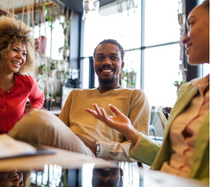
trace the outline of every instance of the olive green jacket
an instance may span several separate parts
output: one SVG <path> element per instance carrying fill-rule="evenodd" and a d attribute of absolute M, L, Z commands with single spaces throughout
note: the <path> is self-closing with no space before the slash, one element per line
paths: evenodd
<path fill-rule="evenodd" d="M 178 99 L 171 112 L 164 134 L 163 142 L 161 147 L 157 142 L 142 134 L 142 138 L 138 146 L 132 154 L 130 153 L 130 157 L 146 164 L 151 165 L 151 169 L 160 170 L 162 166 L 165 161 L 169 161 L 171 156 L 173 152 L 171 145 L 169 133 L 171 124 L 174 120 L 185 108 L 191 101 L 198 92 L 198 89 L 194 87 L 192 83 L 190 82 L 184 85 L 180 90 Z M 201 127 L 198 133 L 195 147 L 195 151 L 193 160 L 193 164 L 191 170 L 190 178 L 193 178 L 208 182 L 209 180 L 209 113 L 203 122 Z"/>

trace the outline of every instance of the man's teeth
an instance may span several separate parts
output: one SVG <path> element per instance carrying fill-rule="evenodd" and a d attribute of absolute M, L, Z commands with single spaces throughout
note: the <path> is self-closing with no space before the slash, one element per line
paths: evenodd
<path fill-rule="evenodd" d="M 104 72 L 111 72 L 111 70 L 101 70 Z"/>

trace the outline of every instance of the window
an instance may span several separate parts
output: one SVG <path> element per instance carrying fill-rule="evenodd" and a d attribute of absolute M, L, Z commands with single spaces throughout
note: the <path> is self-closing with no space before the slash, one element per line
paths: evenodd
<path fill-rule="evenodd" d="M 180 40 L 180 28 L 177 17 L 178 1 L 176 0 L 158 0 L 160 1 L 152 0 L 145 0 L 145 44 L 146 48 L 144 52 L 145 56 L 144 63 L 144 76 L 143 80 L 144 84 L 144 90 L 149 100 L 151 105 L 164 105 L 168 106 L 173 107 L 177 96 L 176 92 L 176 88 L 173 83 L 179 78 L 178 74 L 180 61 L 179 59 L 180 53 L 180 46 L 178 41 Z"/>
<path fill-rule="evenodd" d="M 202 77 L 203 77 L 209 74 L 210 70 L 210 65 L 208 64 L 203 64 L 202 67 Z"/>
<path fill-rule="evenodd" d="M 167 43 L 177 41 L 179 41 L 180 37 L 180 28 L 178 22 L 177 14 L 178 4 L 178 0 L 149 0 L 145 0 L 145 46 L 149 46 Z"/>
<path fill-rule="evenodd" d="M 175 44 L 173 45 L 169 45 L 151 48 L 146 49 L 145 52 L 145 59 L 144 64 L 145 68 L 144 85 L 144 90 L 149 100 L 150 104 L 156 106 L 161 105 L 168 106 L 172 107 L 176 100 L 177 94 L 176 95 L 176 90 L 177 88 L 173 85 L 174 81 L 178 79 L 179 63 L 179 44 Z"/>

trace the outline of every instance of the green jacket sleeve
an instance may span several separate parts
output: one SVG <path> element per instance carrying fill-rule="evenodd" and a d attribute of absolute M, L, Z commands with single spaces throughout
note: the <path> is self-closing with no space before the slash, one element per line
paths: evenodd
<path fill-rule="evenodd" d="M 142 162 L 148 165 L 151 165 L 153 163 L 156 156 L 161 146 L 158 143 L 147 136 L 141 133 L 142 136 L 140 141 L 137 147 L 134 151 L 135 152 L 131 153 L 131 148 L 130 150 L 130 154 L 129 156 L 134 159 L 138 161 L 138 162 Z M 131 146 L 132 148 L 132 145 Z"/>

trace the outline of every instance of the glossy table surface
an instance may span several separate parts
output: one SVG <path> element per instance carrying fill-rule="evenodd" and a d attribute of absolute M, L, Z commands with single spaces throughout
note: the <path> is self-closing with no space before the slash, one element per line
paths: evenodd
<path fill-rule="evenodd" d="M 20 182 L 20 186 L 48 186 L 55 187 L 59 186 L 78 187 L 89 187 L 96 186 L 119 187 L 123 186 L 126 187 L 180 187 L 206 187 L 209 185 L 198 181 L 184 178 L 168 174 L 162 172 L 149 170 L 148 167 L 140 168 L 136 162 L 132 163 L 120 162 L 121 163 L 110 162 L 100 159 L 89 157 L 75 153 L 54 148 L 44 147 L 53 151 L 54 151 L 54 154 L 20 157 L 7 159 L 0 159 L 0 186 L 13 186 L 15 185 L 10 183 Z"/>

